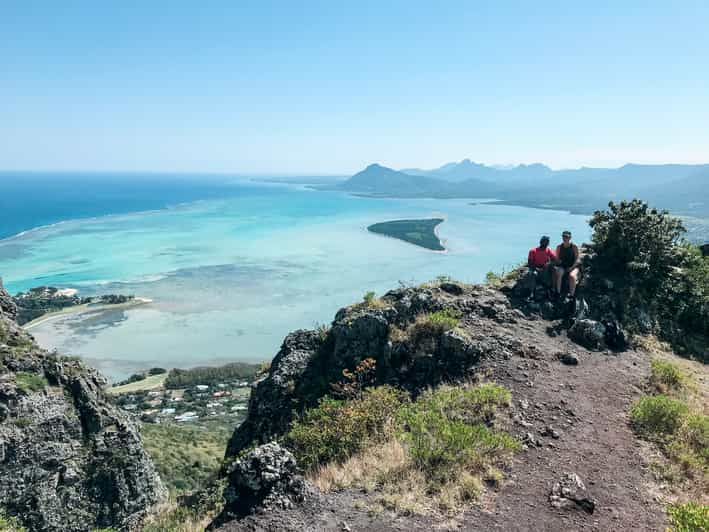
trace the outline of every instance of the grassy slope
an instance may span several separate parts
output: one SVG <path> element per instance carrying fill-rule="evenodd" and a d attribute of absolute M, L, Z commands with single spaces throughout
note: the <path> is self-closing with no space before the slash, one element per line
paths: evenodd
<path fill-rule="evenodd" d="M 162 388 L 166 379 L 167 379 L 168 373 L 150 376 L 138 381 L 119 386 L 115 386 L 107 389 L 108 392 L 114 394 L 120 394 L 134 392 L 144 390 L 150 390 Z"/>

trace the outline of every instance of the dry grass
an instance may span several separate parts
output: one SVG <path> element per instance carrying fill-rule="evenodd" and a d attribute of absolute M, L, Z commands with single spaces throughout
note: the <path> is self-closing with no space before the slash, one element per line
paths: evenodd
<path fill-rule="evenodd" d="M 332 462 L 318 468 L 310 475 L 310 479 L 317 487 L 326 492 L 355 487 L 362 489 L 369 493 L 380 487 L 384 480 L 402 470 L 409 468 L 412 463 L 411 459 L 403 445 L 397 439 L 393 438 L 380 445 L 372 446 L 354 455 L 342 463 Z"/>
<path fill-rule="evenodd" d="M 393 511 L 401 515 L 436 515 L 450 517 L 476 501 L 484 491 L 484 482 L 494 486 L 502 481 L 501 471 L 490 467 L 482 476 L 463 469 L 450 481 L 431 489 L 431 485 L 424 472 L 416 467 L 405 444 L 395 437 L 382 444 L 368 448 L 351 457 L 343 463 L 330 463 L 310 473 L 308 479 L 320 489 L 325 492 L 353 489 L 361 490 L 370 496 L 367 506 L 372 511 L 376 513 L 385 509 Z"/>
<path fill-rule="evenodd" d="M 189 511 L 182 507 L 172 500 L 156 507 L 151 515 L 148 516 L 143 524 L 142 532 L 193 532 L 204 531 L 214 517 L 212 513 L 200 515 Z"/>

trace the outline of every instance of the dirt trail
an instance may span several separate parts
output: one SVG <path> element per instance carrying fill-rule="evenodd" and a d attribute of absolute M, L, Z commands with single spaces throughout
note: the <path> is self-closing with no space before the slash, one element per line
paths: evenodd
<path fill-rule="evenodd" d="M 550 321 L 519 319 L 517 323 L 501 324 L 489 319 L 470 317 L 463 322 L 471 335 L 509 336 L 518 340 L 520 348 L 514 353 L 483 361 L 479 367 L 489 378 L 510 388 L 513 394 L 510 431 L 522 437 L 529 432 L 540 445 L 532 445 L 517 455 L 500 490 L 485 497 L 480 506 L 469 510 L 454 519 L 446 520 L 415 516 L 399 516 L 386 512 L 374 515 L 366 510 L 366 495 L 351 491 L 327 495 L 302 507 L 255 516 L 226 525 L 222 530 L 376 531 L 477 530 L 522 531 L 663 531 L 667 525 L 662 505 L 652 497 L 653 478 L 641 459 L 640 444 L 628 426 L 628 412 L 631 404 L 642 392 L 642 387 L 648 376 L 650 355 L 641 351 L 629 351 L 617 354 L 587 351 L 562 335 L 552 338 L 547 332 Z M 550 488 L 566 471 L 578 474 L 597 503 L 593 515 L 577 509 L 557 510 L 548 503 Z M 560 353 L 576 353 L 579 365 L 565 365 L 558 359 Z M 549 436 L 540 435 L 549 426 Z"/>

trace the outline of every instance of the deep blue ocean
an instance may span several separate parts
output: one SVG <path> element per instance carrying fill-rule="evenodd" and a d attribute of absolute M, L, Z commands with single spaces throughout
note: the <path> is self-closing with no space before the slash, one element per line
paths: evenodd
<path fill-rule="evenodd" d="M 36 172 L 0 172 L 0 239 L 40 226 L 50 225 L 65 220 L 152 210 L 203 199 L 226 198 L 237 195 L 242 196 L 252 193 L 266 194 L 263 186 L 249 186 L 246 180 L 228 176 L 167 174 Z"/>

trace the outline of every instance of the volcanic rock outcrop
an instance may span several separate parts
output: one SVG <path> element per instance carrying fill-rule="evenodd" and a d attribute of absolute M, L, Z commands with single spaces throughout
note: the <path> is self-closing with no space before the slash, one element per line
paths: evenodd
<path fill-rule="evenodd" d="M 108 400 L 102 390 L 106 383 L 105 378 L 79 361 L 44 351 L 14 321 L 12 298 L 0 288 L 0 510 L 17 517 L 31 531 L 80 532 L 108 527 L 124 530 L 136 529 L 151 506 L 163 499 L 166 493 L 152 463 L 142 446 L 138 430 L 131 420 Z"/>
<path fill-rule="evenodd" d="M 480 357 L 503 357 L 523 347 L 512 335 L 489 329 L 482 323 L 475 335 L 464 334 L 457 330 L 425 330 L 425 324 L 398 339 L 396 332 L 410 328 L 419 316 L 446 309 L 459 313 L 468 321 L 486 318 L 494 321 L 512 323 L 524 315 L 512 308 L 506 297 L 499 291 L 485 286 L 464 287 L 450 282 L 438 287 L 422 288 L 404 288 L 388 292 L 376 305 L 359 304 L 339 310 L 331 327 L 327 332 L 299 330 L 287 336 L 266 375 L 256 383 L 251 396 L 247 419 L 234 431 L 225 456 L 231 457 L 253 444 L 263 444 L 285 433 L 295 413 L 315 404 L 318 399 L 331 391 L 330 384 L 340 381 L 343 370 L 355 368 L 362 360 L 369 358 L 376 360 L 376 374 L 374 384 L 393 384 L 415 393 L 425 388 L 442 382 L 462 379 L 472 374 Z"/>

